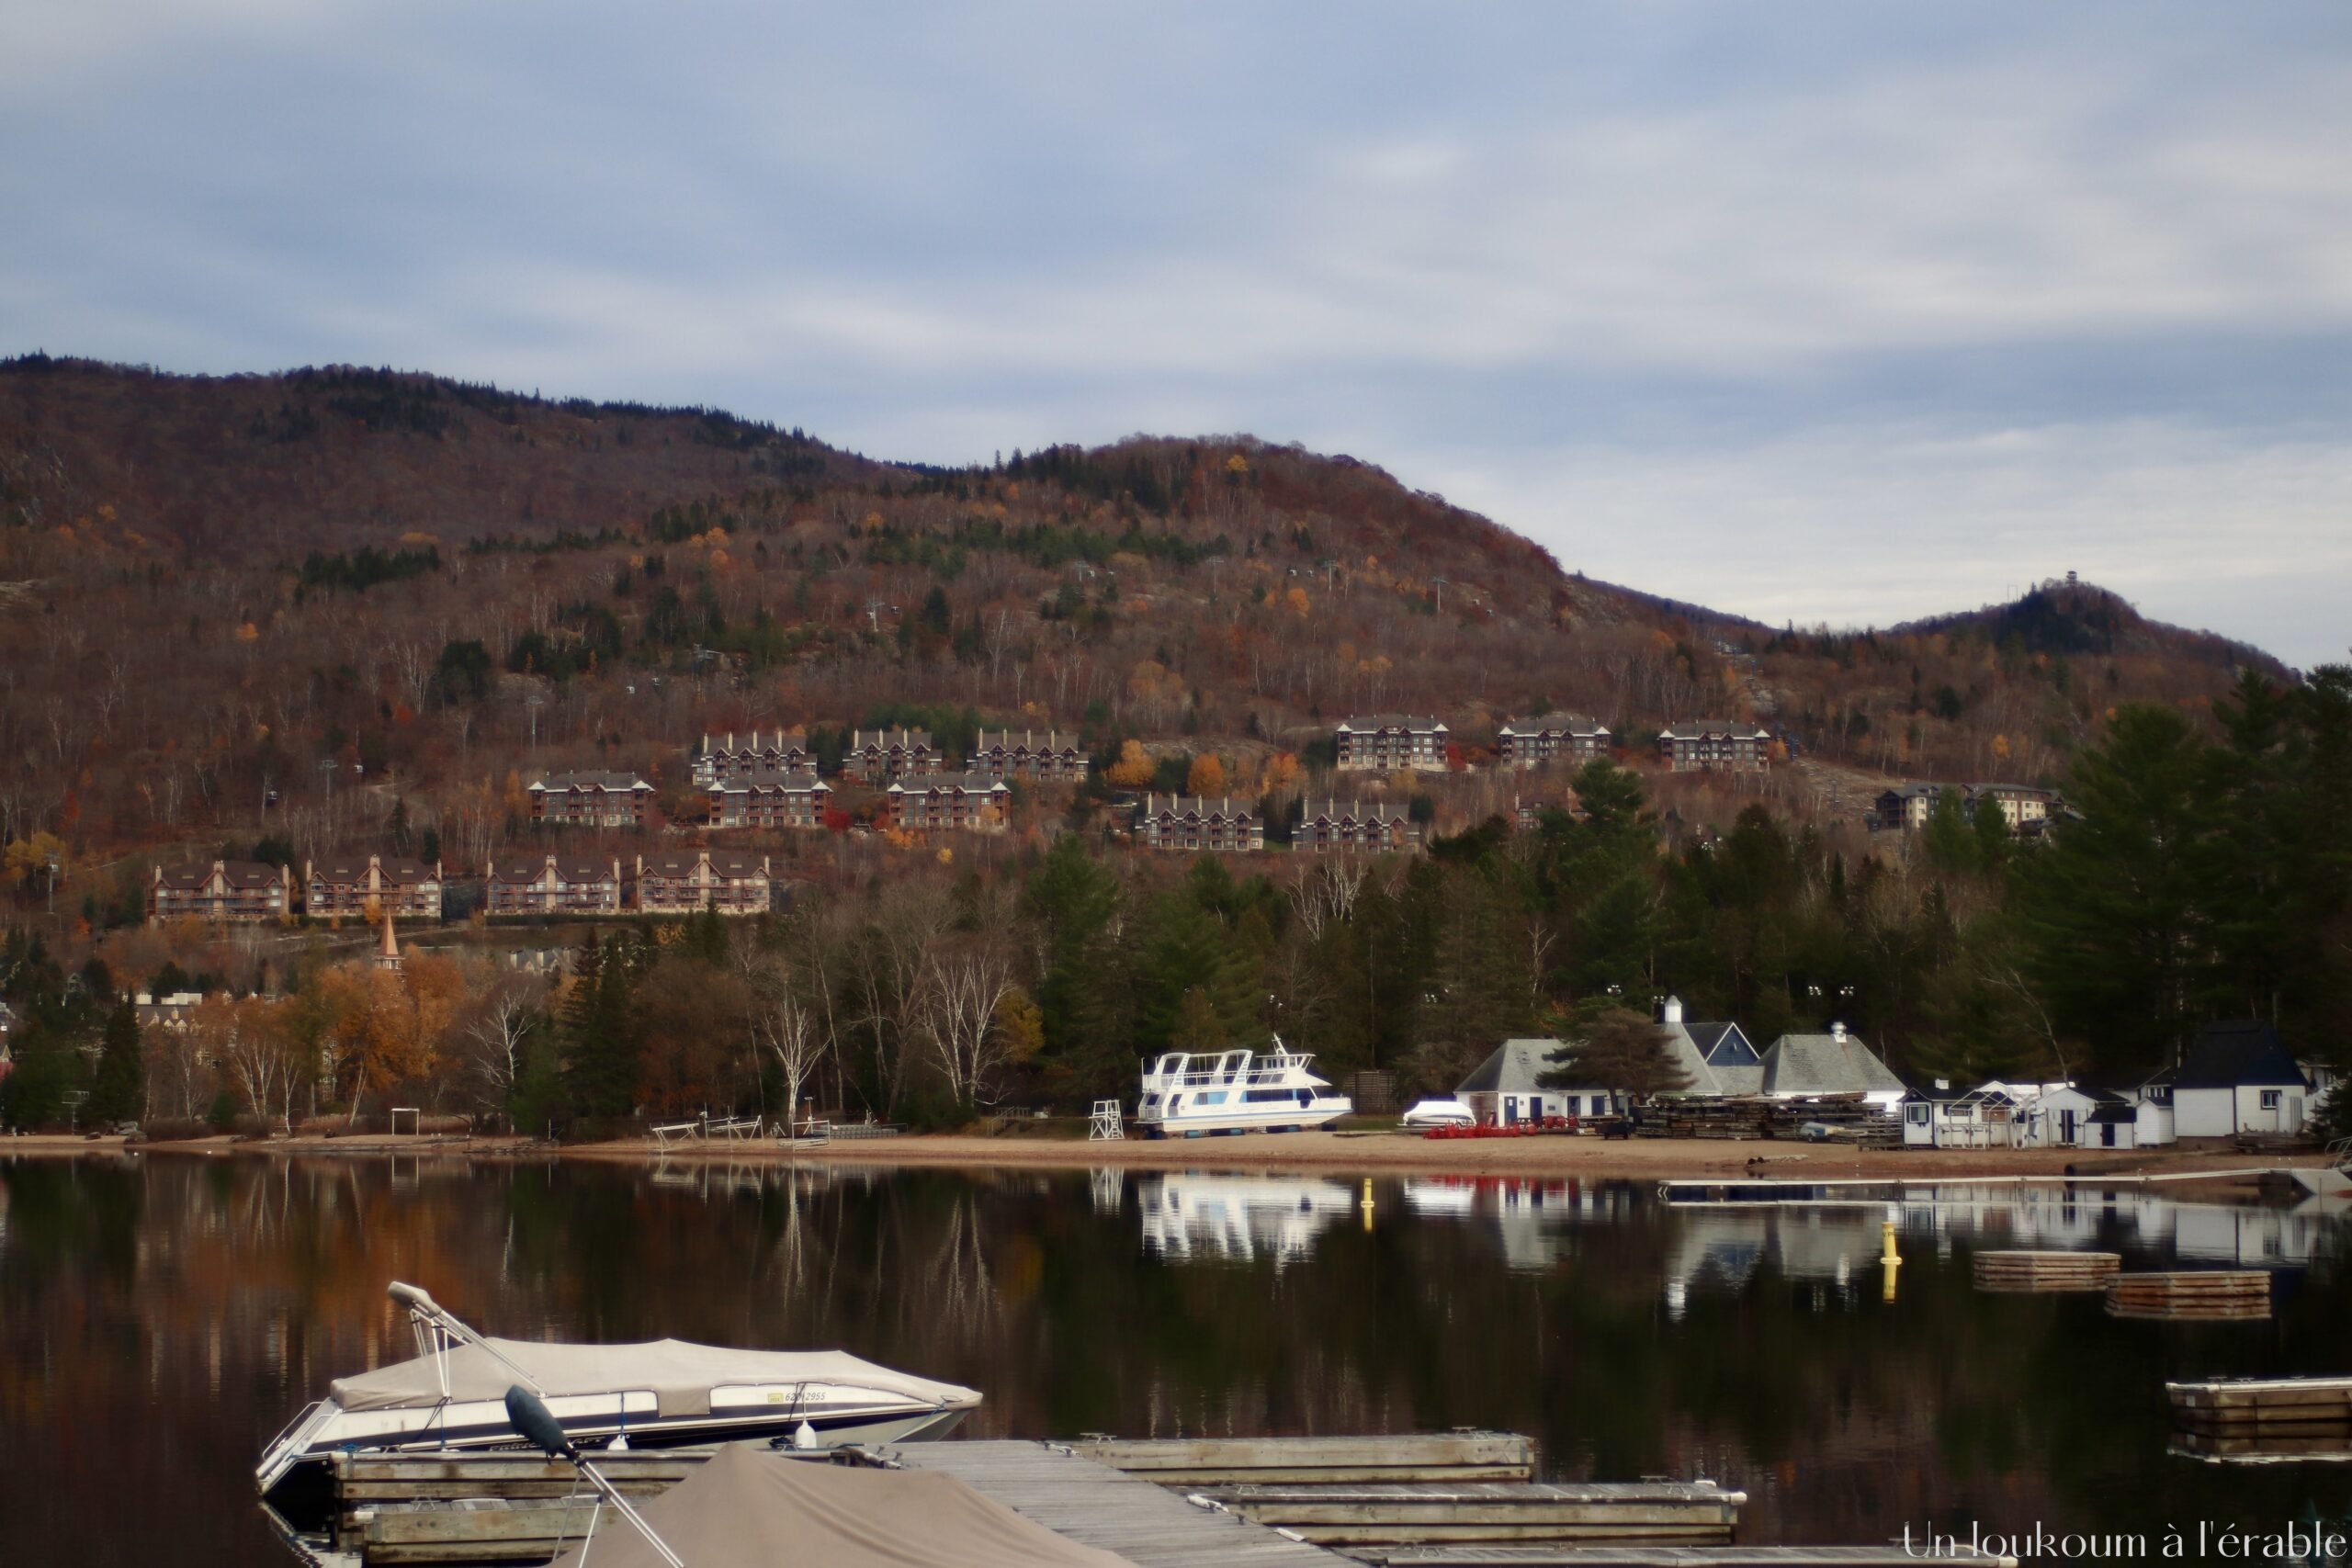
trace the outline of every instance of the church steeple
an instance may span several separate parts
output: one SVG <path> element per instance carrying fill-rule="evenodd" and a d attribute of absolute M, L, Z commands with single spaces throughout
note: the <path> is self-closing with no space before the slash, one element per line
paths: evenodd
<path fill-rule="evenodd" d="M 402 956 L 397 942 L 390 910 L 388 907 L 384 911 L 379 945 L 371 962 L 376 968 L 390 971 L 399 971 L 402 966 Z"/>

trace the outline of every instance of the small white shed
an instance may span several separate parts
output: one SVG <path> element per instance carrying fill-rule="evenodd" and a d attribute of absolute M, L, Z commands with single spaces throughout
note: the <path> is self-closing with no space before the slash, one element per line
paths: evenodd
<path fill-rule="evenodd" d="M 2138 1146 L 2137 1107 L 2121 1094 L 2068 1084 L 2047 1090 L 2034 1100 L 2031 1110 L 2034 1141 L 2038 1145 L 2079 1148 L 2129 1149 Z"/>

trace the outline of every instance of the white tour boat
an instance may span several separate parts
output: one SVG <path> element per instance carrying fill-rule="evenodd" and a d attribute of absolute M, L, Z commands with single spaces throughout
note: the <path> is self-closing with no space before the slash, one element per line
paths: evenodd
<path fill-rule="evenodd" d="M 1272 1052 L 1261 1055 L 1240 1049 L 1216 1055 L 1172 1053 L 1159 1056 L 1143 1069 L 1136 1122 L 1146 1136 L 1192 1135 L 1253 1131 L 1294 1131 L 1324 1126 L 1352 1111 L 1352 1101 L 1309 1071 L 1312 1055 L 1289 1051 L 1276 1036 Z"/>
<path fill-rule="evenodd" d="M 482 1450 L 519 1444 L 504 1403 L 508 1388 L 520 1385 L 537 1394 L 577 1444 L 657 1447 L 784 1437 L 797 1446 L 900 1443 L 941 1437 L 981 1401 L 977 1391 L 902 1373 L 839 1351 L 774 1351 L 720 1348 L 669 1339 L 636 1344 L 548 1343 L 486 1337 L 476 1334 L 416 1287 L 395 1282 L 390 1292 L 409 1309 L 421 1356 L 333 1382 L 328 1397 L 307 1407 L 266 1451 L 255 1474 L 266 1495 L 348 1450 Z"/>

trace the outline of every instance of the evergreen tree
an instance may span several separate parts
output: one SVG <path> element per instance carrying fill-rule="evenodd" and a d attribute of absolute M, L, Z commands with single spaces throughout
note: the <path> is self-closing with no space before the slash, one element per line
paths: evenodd
<path fill-rule="evenodd" d="M 1227 1035 L 1213 1001 L 1204 988 L 1196 985 L 1184 991 L 1168 1043 L 1170 1050 L 1199 1055 L 1213 1055 L 1225 1050 Z"/>
<path fill-rule="evenodd" d="M 0 1080 L 0 1124 L 28 1132 L 66 1125 L 72 1112 L 74 1093 L 81 1088 L 81 1055 L 53 1031 L 36 1024 L 25 1029 L 13 1047 L 14 1068 Z"/>
<path fill-rule="evenodd" d="M 2027 971 L 2061 1031 L 2088 1043 L 2098 1065 L 2118 1071 L 2151 1070 L 2173 1059 L 2217 1001 L 2212 909 L 2223 820 L 2214 753 L 2184 716 L 2170 708 L 2134 705 L 2120 709 L 2109 722 L 2103 745 L 2082 755 L 2071 775 L 2067 798 L 2083 814 L 2027 863 L 2021 878 L 2019 917 L 2028 945 Z"/>
<path fill-rule="evenodd" d="M 1538 1077 L 1545 1088 L 1599 1087 L 1641 1100 L 1689 1089 L 1690 1078 L 1671 1055 L 1668 1032 L 1646 1014 L 1618 1007 L 1596 1009 L 1589 1017 L 1556 1021 L 1566 1043 L 1545 1056 L 1555 1066 Z"/>
<path fill-rule="evenodd" d="M 564 1006 L 561 1067 L 563 1082 L 574 1111 L 596 1118 L 627 1116 L 633 1108 L 639 1077 L 635 1035 L 630 1016 L 631 967 L 623 937 L 603 944 L 593 929 L 583 939 L 575 961 L 571 992 Z"/>
<path fill-rule="evenodd" d="M 1947 874 L 1962 874 L 1975 869 L 1979 863 L 1979 849 L 1975 831 L 1958 788 L 1946 788 L 1939 795 L 1920 833 L 1920 847 L 1928 865 Z"/>
<path fill-rule="evenodd" d="M 1972 822 L 1975 840 L 1974 863 L 1977 868 L 1987 873 L 1998 873 L 2007 861 L 2010 845 L 2009 819 L 1997 800 L 1988 794 L 1979 798 L 1973 807 Z"/>
<path fill-rule="evenodd" d="M 1114 932 L 1121 904 L 1117 881 L 1074 833 L 1059 838 L 1029 879 L 1022 907 L 1042 937 L 1042 972 L 1037 996 L 1044 1017 L 1043 1068 L 1056 1092 L 1069 1099 L 1091 1099 L 1122 1092 L 1137 1052 L 1133 1039 L 1133 957 Z"/>
<path fill-rule="evenodd" d="M 100 1055 L 81 1120 L 87 1125 L 98 1128 L 138 1119 L 143 1114 L 145 1101 L 141 1034 L 134 1006 L 127 999 L 119 1003 L 107 1019 Z"/>
<path fill-rule="evenodd" d="M 679 948 L 682 955 L 716 966 L 727 964 L 730 949 L 730 937 L 725 919 L 718 911 L 714 902 L 689 916 L 684 925 Z"/>

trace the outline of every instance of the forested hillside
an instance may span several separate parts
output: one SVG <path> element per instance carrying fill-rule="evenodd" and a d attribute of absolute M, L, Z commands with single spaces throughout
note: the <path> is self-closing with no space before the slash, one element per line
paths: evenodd
<path fill-rule="evenodd" d="M 1071 1100 L 1113 1089 L 1146 1049 L 1283 1032 L 1341 1066 L 1385 1065 L 1441 1083 L 1454 1059 L 1555 1014 L 1677 992 L 1760 1033 L 1843 1016 L 1907 1065 L 2152 1061 L 2200 1010 L 2256 1009 L 2315 1042 L 2342 972 L 2340 694 L 2220 639 L 2152 625 L 2093 586 L 2051 582 L 2015 604 L 1878 633 L 1774 630 L 1678 602 L 1665 562 L 1653 595 L 1587 581 L 1529 541 L 1358 462 L 1231 436 L 1048 449 L 956 470 L 888 464 L 714 412 L 564 401 L 349 367 L 208 380 L 34 356 L 0 365 L 0 844 L 7 845 L 8 993 L 53 1036 L 96 1039 L 110 984 L 209 976 L 232 991 L 300 989 L 337 954 L 334 941 L 141 929 L 141 888 L 158 860 L 403 850 L 442 859 L 461 880 L 495 854 L 727 843 L 769 853 L 795 892 L 789 919 L 684 942 L 608 931 L 592 994 L 529 998 L 530 1028 L 481 1056 L 481 979 L 420 994 L 305 1014 L 308 1044 L 343 1030 L 356 1076 L 307 1087 L 318 1104 L 415 1079 L 440 1103 L 503 1110 L 514 1096 L 597 1114 L 775 1094 L 775 1015 L 821 1035 L 832 1096 L 892 1112 L 1016 1092 Z M 1098 760 L 1084 788 L 1020 790 L 1007 834 L 709 833 L 686 755 L 701 732 L 800 726 L 831 757 L 854 726 L 926 725 L 957 755 L 980 726 L 1063 730 Z M 2009 781 L 2063 787 L 2090 813 L 2099 768 L 2145 750 L 2153 725 L 2191 773 L 2200 858 L 2168 867 L 2185 911 L 2127 968 L 2065 956 L 2101 872 L 2075 869 L 2075 834 L 2034 852 L 1948 819 L 1919 836 L 1866 832 L 1858 805 L 1887 781 Z M 1133 850 L 1114 798 L 1129 789 L 1209 793 L 1259 803 L 1274 833 L 1306 795 L 1406 798 L 1438 842 L 1408 864 L 1266 856 L 1188 865 Z M 576 767 L 636 770 L 660 792 L 646 831 L 534 829 L 523 789 L 537 774 Z M 1569 779 L 1493 768 L 1498 726 L 1550 708 L 1593 714 L 1613 730 L 1621 766 Z M 1375 710 L 1437 714 L 1453 732 L 1444 770 L 1393 778 L 1331 771 L 1331 725 Z M 1661 725 L 1701 717 L 1758 719 L 1776 737 L 1765 775 L 1660 773 L 1651 743 Z M 259 1096 L 183 1063 L 182 1110 L 231 1095 Z M 1517 800 L 1577 809 L 1514 835 Z M 474 962 L 461 927 L 440 936 L 449 964 Z"/>

